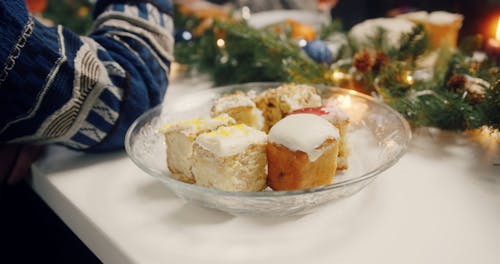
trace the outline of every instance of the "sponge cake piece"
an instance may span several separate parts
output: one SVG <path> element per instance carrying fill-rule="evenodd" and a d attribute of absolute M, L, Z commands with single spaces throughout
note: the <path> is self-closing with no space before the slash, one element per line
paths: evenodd
<path fill-rule="evenodd" d="M 221 127 L 211 132 L 200 134 L 195 141 L 194 146 L 193 164 L 192 171 L 196 180 L 196 184 L 205 187 L 226 191 L 231 191 L 250 192 L 263 190 L 266 186 L 266 181 L 267 177 L 266 172 L 267 159 L 266 155 L 267 135 L 263 132 L 243 124 Z"/>
<path fill-rule="evenodd" d="M 193 151 L 193 144 L 196 138 L 200 134 L 214 130 L 221 126 L 234 124 L 235 122 L 233 118 L 226 114 L 223 114 L 213 118 L 198 118 L 172 123 L 164 126 L 160 128 L 160 132 L 164 133 L 167 150 L 167 164 L 173 178 L 188 183 L 194 183 L 195 179 L 191 171 L 193 160 L 192 161 Z"/>

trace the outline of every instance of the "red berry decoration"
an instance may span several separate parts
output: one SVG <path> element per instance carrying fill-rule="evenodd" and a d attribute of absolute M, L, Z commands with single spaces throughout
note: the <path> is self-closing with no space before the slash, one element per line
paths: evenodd
<path fill-rule="evenodd" d="M 308 107 L 296 110 L 290 113 L 291 114 L 314 114 L 320 116 L 329 114 L 329 112 L 323 107 L 325 106 L 320 106 L 318 107 Z"/>

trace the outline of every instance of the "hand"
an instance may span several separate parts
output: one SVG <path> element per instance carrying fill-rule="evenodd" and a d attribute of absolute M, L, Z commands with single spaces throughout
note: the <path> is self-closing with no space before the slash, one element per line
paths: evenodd
<path fill-rule="evenodd" d="M 32 163 L 34 163 L 43 153 L 45 147 L 36 145 L 8 144 L 0 145 L 0 160 L 2 161 L 0 164 L 0 184 L 6 180 L 8 184 L 15 184 L 22 180 L 29 172 Z"/>

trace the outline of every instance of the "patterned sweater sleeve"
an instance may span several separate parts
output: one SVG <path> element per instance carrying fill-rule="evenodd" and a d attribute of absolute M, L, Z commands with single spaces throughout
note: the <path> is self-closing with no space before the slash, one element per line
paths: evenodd
<path fill-rule="evenodd" d="M 90 151 L 102 151 L 121 148 L 127 128 L 143 112 L 161 102 L 168 83 L 168 75 L 173 49 L 173 26 L 171 16 L 171 4 L 165 0 L 105 0 L 97 1 L 94 12 L 95 23 L 93 32 L 88 36 L 79 36 L 60 26 L 50 28 L 44 26 L 28 14 L 23 0 L 0 1 L 0 111 L 0 142 L 60 143 L 74 149 Z"/>

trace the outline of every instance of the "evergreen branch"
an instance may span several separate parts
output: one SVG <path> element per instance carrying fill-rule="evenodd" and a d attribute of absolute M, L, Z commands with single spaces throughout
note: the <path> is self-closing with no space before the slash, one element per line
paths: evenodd
<path fill-rule="evenodd" d="M 416 61 L 417 57 L 421 55 L 428 50 L 428 35 L 423 25 L 418 23 L 412 30 L 411 32 L 403 34 L 401 37 L 400 42 L 401 43 L 396 56 L 398 60 L 405 60 Z"/>
<path fill-rule="evenodd" d="M 319 31 L 319 39 L 324 40 L 328 39 L 331 35 L 337 32 L 342 32 L 343 30 L 343 25 L 341 21 L 337 19 L 335 19 L 330 23 L 322 26 Z"/>
<path fill-rule="evenodd" d="M 398 48 L 390 48 L 385 38 L 386 32 L 381 28 L 369 42 L 375 50 L 388 55 L 389 63 L 370 70 L 366 73 L 358 73 L 353 82 L 360 86 L 356 90 L 375 91 L 390 105 L 406 117 L 413 126 L 430 126 L 448 130 L 464 130 L 478 128 L 485 125 L 500 130 L 500 69 L 492 61 L 472 62 L 469 56 L 474 46 L 474 39 L 468 39 L 470 43 L 461 44 L 465 51 L 452 51 L 445 49 L 437 50 L 438 56 L 433 68 L 433 78 L 427 81 L 409 81 L 408 76 L 418 68 L 418 60 L 429 53 L 428 36 L 423 26 L 418 24 L 410 33 L 403 34 Z M 208 73 L 213 77 L 216 84 L 221 84 L 264 81 L 335 84 L 331 77 L 332 69 L 311 60 L 292 39 L 280 36 L 272 31 L 255 29 L 242 22 L 216 21 L 203 35 L 191 42 L 176 43 L 175 55 L 178 62 L 187 64 L 200 71 Z M 467 75 L 480 78 L 490 83 L 491 87 L 485 90 L 484 95 L 476 95 L 476 100 L 471 100 L 470 95 L 461 91 L 456 91 L 448 87 L 448 81 L 454 75 Z M 329 25 L 318 34 L 322 39 L 327 40 L 330 34 L 337 32 L 336 25 Z M 191 30 L 200 22 L 195 18 L 184 17 L 182 22 Z M 353 68 L 351 64 L 334 65 L 335 69 L 347 72 Z M 355 40 L 348 37 L 349 48 L 354 51 L 359 50 Z M 225 40 L 225 45 L 219 48 L 216 43 L 218 39 Z"/>

